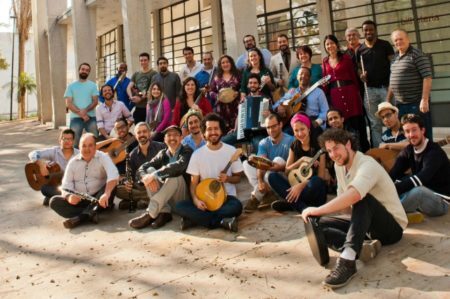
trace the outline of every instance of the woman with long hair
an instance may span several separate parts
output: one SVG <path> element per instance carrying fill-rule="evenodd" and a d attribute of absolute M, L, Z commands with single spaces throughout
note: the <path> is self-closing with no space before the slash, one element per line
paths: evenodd
<path fill-rule="evenodd" d="M 308 179 L 300 180 L 300 176 L 291 176 L 296 179 L 290 183 L 283 174 L 275 172 L 269 174 L 268 180 L 270 186 L 282 199 L 276 201 L 272 203 L 272 208 L 277 211 L 281 212 L 286 211 L 298 211 L 300 214 L 307 206 L 320 206 L 326 202 L 326 197 L 327 189 L 325 181 L 325 154 L 321 154 L 317 160 L 312 165 L 312 176 Z M 286 163 L 286 175 L 292 171 L 296 171 L 319 152 L 320 148 L 318 144 L 317 137 L 322 131 L 320 127 L 316 128 L 312 127 L 310 118 L 305 114 L 300 112 L 293 116 L 290 123 L 293 130 L 295 139 L 290 148 L 287 162 Z"/>
<path fill-rule="evenodd" d="M 217 70 L 217 74 L 211 82 L 210 97 L 215 104 L 214 111 L 220 115 L 226 121 L 226 130 L 225 135 L 234 128 L 238 112 L 238 107 L 240 98 L 239 95 L 241 80 L 240 72 L 236 68 L 233 58 L 228 55 L 222 55 L 218 61 Z M 226 99 L 222 98 L 224 97 L 229 97 Z M 224 96 L 225 93 L 229 93 L 228 94 Z"/>
<path fill-rule="evenodd" d="M 270 99 L 273 97 L 271 93 L 275 87 L 274 78 L 272 73 L 267 67 L 264 62 L 263 56 L 261 52 L 258 48 L 253 48 L 248 51 L 248 63 L 247 68 L 245 68 L 242 74 L 241 87 L 241 103 L 249 92 L 247 85 L 250 74 L 254 73 L 259 75 L 261 79 L 261 84 L 262 86 L 261 91 L 262 95 Z"/>
<path fill-rule="evenodd" d="M 176 102 L 173 112 L 172 125 L 182 126 L 185 125 L 180 123 L 182 119 L 190 109 L 201 111 L 203 116 L 213 111 L 210 103 L 204 94 L 200 94 L 200 90 L 196 79 L 192 77 L 187 77 L 183 82 L 182 87 L 181 94 L 179 98 Z"/>
<path fill-rule="evenodd" d="M 333 35 L 327 35 L 324 39 L 324 46 L 328 56 L 323 59 L 322 68 L 322 76 L 330 75 L 331 77 L 329 85 L 325 89 L 331 107 L 342 111 L 345 121 L 345 125 L 351 128 L 358 133 L 358 137 L 361 149 L 363 152 L 367 151 L 370 147 L 367 136 L 366 126 L 363 114 L 363 108 L 359 90 L 359 85 L 357 77 L 351 57 L 340 50 L 338 39 Z"/>
<path fill-rule="evenodd" d="M 150 86 L 147 98 L 146 115 L 146 122 L 149 123 L 152 129 L 152 140 L 163 141 L 164 137 L 162 131 L 170 125 L 171 111 L 170 102 L 163 92 L 160 83 L 154 82 Z"/>
<path fill-rule="evenodd" d="M 293 69 L 290 75 L 289 80 L 288 88 L 296 88 L 299 86 L 297 78 L 300 68 L 304 67 L 310 69 L 311 73 L 310 84 L 312 85 L 322 78 L 322 69 L 320 64 L 313 64 L 311 58 L 312 60 L 312 50 L 308 45 L 304 45 L 297 48 L 296 51 L 297 57 L 301 65 Z"/>

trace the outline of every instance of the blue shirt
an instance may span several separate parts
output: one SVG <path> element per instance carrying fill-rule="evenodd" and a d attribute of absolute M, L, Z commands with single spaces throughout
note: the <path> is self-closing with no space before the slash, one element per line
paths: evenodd
<path fill-rule="evenodd" d="M 126 77 L 117 85 L 116 89 L 117 95 L 117 99 L 125 104 L 126 107 L 131 111 L 134 106 L 135 106 L 133 102 L 131 102 L 126 91 L 128 84 L 132 81 L 127 77 Z M 111 78 L 104 84 L 109 86 L 114 87 L 119 77 L 115 76 Z M 101 94 L 101 90 L 99 93 L 99 101 L 103 103 L 104 103 L 104 99 Z"/>
<path fill-rule="evenodd" d="M 68 97 L 72 98 L 72 103 L 80 109 L 84 109 L 91 105 L 93 101 L 93 96 L 98 97 L 98 90 L 97 86 L 93 81 L 88 80 L 83 82 L 79 81 L 76 81 L 68 85 L 64 94 L 64 98 Z M 87 113 L 89 117 L 96 117 L 95 108 Z M 71 111 L 70 114 L 70 118 L 79 118 L 78 115 Z"/>
<path fill-rule="evenodd" d="M 402 131 L 399 131 L 397 135 L 398 136 L 394 136 L 391 129 L 386 129 L 388 130 L 384 131 L 381 137 L 383 143 L 396 143 L 405 140 L 406 138 Z"/>
<path fill-rule="evenodd" d="M 183 138 L 182 143 L 183 145 L 188 146 L 194 151 L 199 148 L 206 144 L 206 142 L 203 138 L 197 147 L 194 140 L 193 139 L 191 133 Z"/>
<path fill-rule="evenodd" d="M 262 155 L 266 157 L 272 161 L 276 157 L 280 157 L 287 161 L 288 156 L 291 143 L 295 140 L 294 137 L 283 132 L 283 137 L 278 144 L 274 144 L 270 136 L 263 139 L 259 142 L 258 149 L 258 156 Z"/>

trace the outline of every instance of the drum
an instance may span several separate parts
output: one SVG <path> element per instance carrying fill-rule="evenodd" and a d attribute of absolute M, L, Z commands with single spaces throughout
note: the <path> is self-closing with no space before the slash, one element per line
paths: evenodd
<path fill-rule="evenodd" d="M 263 170 L 269 170 L 274 164 L 272 161 L 264 157 L 254 155 L 250 155 L 248 159 L 248 163 L 252 166 L 258 169 Z"/>
<path fill-rule="evenodd" d="M 233 101 L 236 97 L 236 91 L 231 88 L 232 87 L 226 87 L 228 88 L 224 88 L 220 89 L 218 96 L 218 101 L 219 101 L 226 104 L 229 103 L 233 102 Z"/>

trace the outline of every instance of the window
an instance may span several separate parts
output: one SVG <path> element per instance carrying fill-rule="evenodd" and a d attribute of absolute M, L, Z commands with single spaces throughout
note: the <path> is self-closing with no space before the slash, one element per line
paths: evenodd
<path fill-rule="evenodd" d="M 97 64 L 98 68 L 98 82 L 99 86 L 103 85 L 107 80 L 115 74 L 119 63 L 121 63 L 118 51 L 119 51 L 119 42 L 123 44 L 123 40 L 118 41 L 119 31 L 123 27 L 119 27 L 110 31 L 109 31 L 98 37 L 100 49 L 97 49 L 99 52 Z"/>

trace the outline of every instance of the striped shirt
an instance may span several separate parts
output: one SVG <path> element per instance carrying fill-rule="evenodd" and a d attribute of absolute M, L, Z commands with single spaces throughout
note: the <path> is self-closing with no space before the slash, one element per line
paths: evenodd
<path fill-rule="evenodd" d="M 410 46 L 404 55 L 400 56 L 397 51 L 392 61 L 391 68 L 390 86 L 394 94 L 396 101 L 402 103 L 419 103 L 422 97 L 423 78 L 432 77 L 430 60 L 420 50 Z"/>

